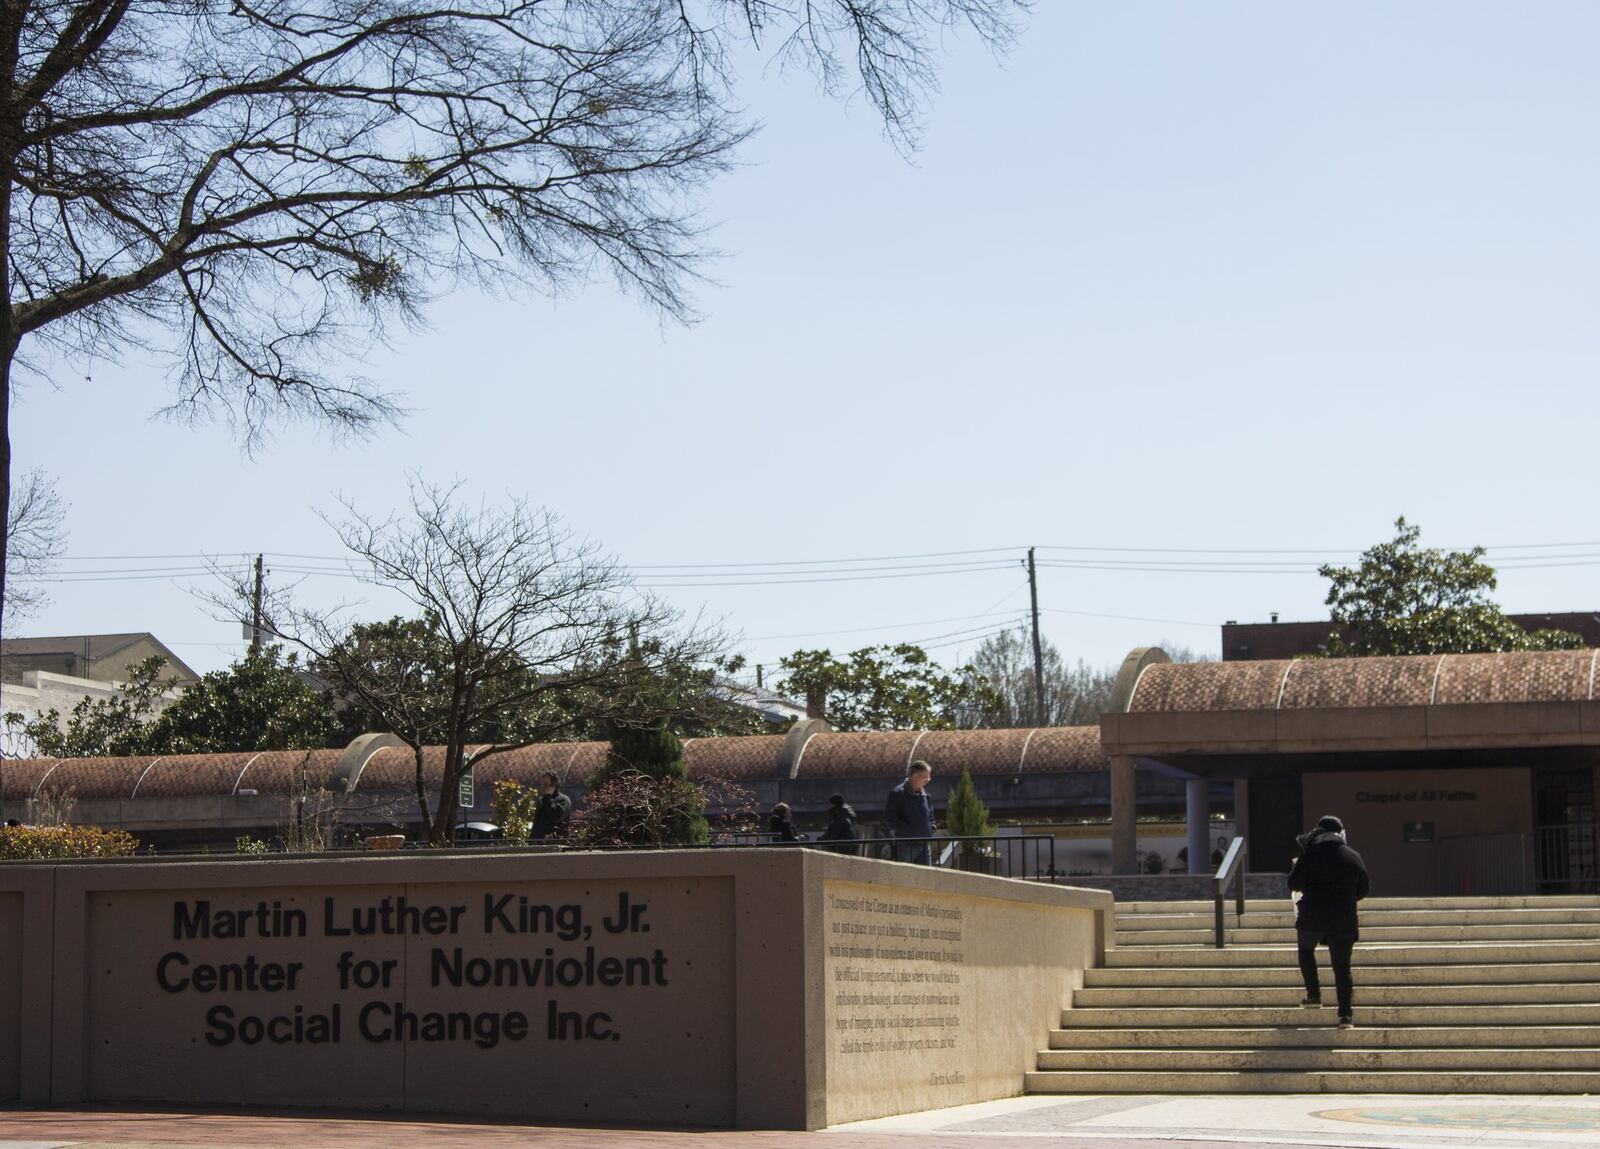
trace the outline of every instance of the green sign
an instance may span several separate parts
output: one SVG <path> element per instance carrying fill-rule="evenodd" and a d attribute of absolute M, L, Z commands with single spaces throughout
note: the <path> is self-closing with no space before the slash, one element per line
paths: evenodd
<path fill-rule="evenodd" d="M 1403 840 L 1407 843 L 1433 843 L 1435 839 L 1435 822 L 1411 821 L 1403 823 Z"/>
<path fill-rule="evenodd" d="M 475 806 L 475 786 L 473 774 L 469 768 L 467 772 L 463 774 L 459 780 L 458 789 L 458 805 L 464 809 L 469 809 Z"/>

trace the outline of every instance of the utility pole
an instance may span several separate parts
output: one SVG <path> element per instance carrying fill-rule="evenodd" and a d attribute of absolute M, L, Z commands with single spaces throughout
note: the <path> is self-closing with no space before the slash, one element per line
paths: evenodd
<path fill-rule="evenodd" d="M 1045 722 L 1045 713 L 1042 650 L 1039 622 L 1039 614 L 1035 554 L 1035 548 L 1029 547 L 1027 562 L 1031 604 L 1032 638 L 1034 666 L 1035 726 L 1043 726 Z"/>
<path fill-rule="evenodd" d="M 259 649 L 261 638 L 264 573 L 263 566 L 264 556 L 259 553 L 255 561 L 251 640 L 250 644 L 252 651 Z"/>

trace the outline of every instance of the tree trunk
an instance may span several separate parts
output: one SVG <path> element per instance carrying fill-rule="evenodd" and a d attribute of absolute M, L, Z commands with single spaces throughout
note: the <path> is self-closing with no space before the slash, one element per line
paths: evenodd
<path fill-rule="evenodd" d="M 423 744 L 419 742 L 413 746 L 415 765 L 415 791 L 422 823 L 425 840 L 433 841 L 435 821 L 430 816 L 424 765 L 425 758 Z"/>
<path fill-rule="evenodd" d="M 11 466 L 9 415 L 12 397 L 11 376 L 19 341 L 12 306 L 10 286 L 10 238 L 15 157 L 21 136 L 20 119 L 11 100 L 15 91 L 24 5 L 7 3 L 0 10 L 0 305 L 0 391 L 0 510 L 6 517 L 0 525 L 0 635 L 4 634 L 5 597 L 9 550 Z"/>
<path fill-rule="evenodd" d="M 464 774 L 465 746 L 464 740 L 458 744 L 453 740 L 445 749 L 445 758 L 442 769 L 441 786 L 430 840 L 434 846 L 446 846 L 450 844 L 452 824 L 458 808 L 459 782 Z"/>

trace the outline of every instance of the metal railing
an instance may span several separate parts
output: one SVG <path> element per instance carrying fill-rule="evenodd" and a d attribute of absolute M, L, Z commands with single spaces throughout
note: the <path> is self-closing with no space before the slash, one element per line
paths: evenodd
<path fill-rule="evenodd" d="M 1244 864 L 1248 854 L 1246 838 L 1237 835 L 1230 845 L 1213 879 L 1215 948 L 1224 948 L 1226 943 L 1225 910 L 1225 898 L 1230 885 L 1237 883 L 1235 907 L 1237 924 L 1242 923 L 1246 902 L 1246 885 L 1244 873 Z"/>
<path fill-rule="evenodd" d="M 1534 870 L 1538 893 L 1593 893 L 1600 884 L 1600 857 L 1597 853 L 1597 828 L 1595 822 L 1578 822 L 1566 824 L 1538 826 L 1534 834 Z"/>
<path fill-rule="evenodd" d="M 771 833 L 741 832 L 719 836 L 712 846 L 730 848 L 811 848 L 845 855 L 920 863 L 937 867 L 1018 879 L 1054 882 L 1058 880 L 1054 837 L 1050 835 L 1018 835 L 969 837 L 877 838 L 831 841 L 773 841 Z"/>
<path fill-rule="evenodd" d="M 1434 892 L 1439 895 L 1512 895 L 1536 892 L 1529 880 L 1531 845 L 1531 836 L 1521 831 L 1444 836 L 1438 839 L 1434 846 Z"/>

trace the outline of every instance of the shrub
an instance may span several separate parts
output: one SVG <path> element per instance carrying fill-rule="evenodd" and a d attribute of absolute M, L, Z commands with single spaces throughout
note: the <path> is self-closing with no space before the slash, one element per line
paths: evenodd
<path fill-rule="evenodd" d="M 497 822 L 503 831 L 504 839 L 509 844 L 526 845 L 530 840 L 540 795 L 537 788 L 524 786 L 511 779 L 502 779 L 494 784 L 494 806 Z"/>
<path fill-rule="evenodd" d="M 946 821 L 952 837 L 990 837 L 994 832 L 989 820 L 989 811 L 978 796 L 969 771 L 964 769 L 958 784 L 952 791 L 948 800 Z M 984 847 L 979 843 L 967 842 L 962 844 L 962 853 L 969 856 L 983 851 Z"/>
<path fill-rule="evenodd" d="M 745 788 L 718 775 L 707 776 L 698 783 L 677 777 L 653 777 L 637 770 L 613 770 L 590 791 L 585 806 L 574 818 L 568 840 L 581 847 L 703 845 L 710 840 L 712 828 L 704 813 L 708 803 L 721 809 L 716 828 L 723 831 L 749 830 L 754 824 L 754 796 Z"/>
<path fill-rule="evenodd" d="M 21 826 L 0 829 L 0 860 L 46 860 L 91 857 L 116 857 L 133 855 L 139 847 L 139 841 L 124 831 L 103 829 L 91 826 Z"/>

